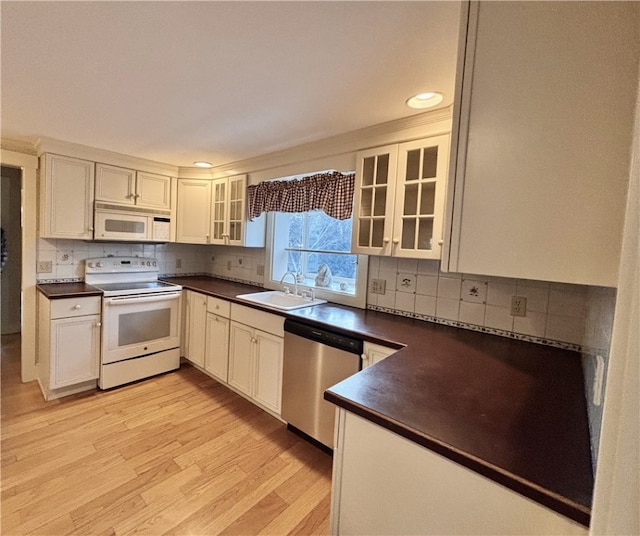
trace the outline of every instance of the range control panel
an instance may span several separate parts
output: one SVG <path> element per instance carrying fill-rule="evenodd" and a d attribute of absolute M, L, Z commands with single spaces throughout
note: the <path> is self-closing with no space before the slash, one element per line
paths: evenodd
<path fill-rule="evenodd" d="M 85 269 L 85 273 L 121 273 L 144 272 L 153 272 L 158 271 L 158 264 L 156 258 L 132 257 L 117 257 L 103 257 L 86 259 Z"/>

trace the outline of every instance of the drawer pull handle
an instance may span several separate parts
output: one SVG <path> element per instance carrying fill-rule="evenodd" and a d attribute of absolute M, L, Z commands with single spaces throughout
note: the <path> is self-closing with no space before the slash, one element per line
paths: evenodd
<path fill-rule="evenodd" d="M 73 309 L 77 310 L 81 309 L 81 305 L 77 304 L 75 305 L 74 305 Z"/>

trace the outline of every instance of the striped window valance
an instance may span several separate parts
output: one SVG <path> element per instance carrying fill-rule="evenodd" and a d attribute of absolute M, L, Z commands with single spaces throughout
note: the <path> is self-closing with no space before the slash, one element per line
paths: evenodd
<path fill-rule="evenodd" d="M 353 204 L 355 174 L 334 171 L 320 173 L 302 178 L 289 180 L 267 181 L 247 187 L 248 199 L 248 216 L 252 220 L 264 212 L 303 212 L 319 209 L 335 219 L 343 220 L 351 217 Z"/>

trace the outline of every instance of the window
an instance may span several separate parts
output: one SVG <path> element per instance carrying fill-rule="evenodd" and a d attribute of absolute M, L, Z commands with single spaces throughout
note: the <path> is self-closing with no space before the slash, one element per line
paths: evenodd
<path fill-rule="evenodd" d="M 350 254 L 351 242 L 352 219 L 338 220 L 328 216 L 323 211 L 316 210 L 302 213 L 289 213 L 273 212 L 268 214 L 268 246 L 267 263 L 269 273 L 264 285 L 270 288 L 282 289 L 280 282 L 287 272 L 295 274 L 299 287 L 314 289 L 316 296 L 334 302 L 364 308 L 366 297 L 367 268 L 368 260 L 366 256 Z M 283 283 L 290 287 L 294 283 L 290 274 Z"/>

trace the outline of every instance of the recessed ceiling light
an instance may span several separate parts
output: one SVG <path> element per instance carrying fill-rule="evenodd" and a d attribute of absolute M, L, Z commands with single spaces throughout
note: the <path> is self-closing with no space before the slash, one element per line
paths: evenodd
<path fill-rule="evenodd" d="M 212 168 L 213 166 L 214 165 L 209 162 L 203 161 L 196 161 L 195 163 L 194 161 L 194 166 L 202 168 Z"/>
<path fill-rule="evenodd" d="M 406 102 L 407 106 L 416 109 L 421 109 L 433 107 L 442 102 L 444 97 L 442 93 L 436 92 L 425 92 L 416 95 L 410 98 Z"/>

